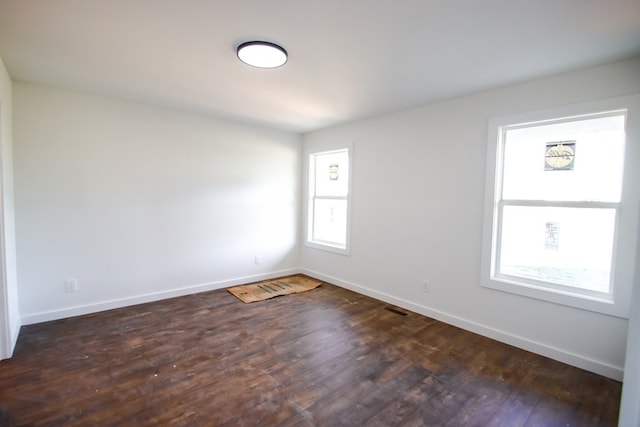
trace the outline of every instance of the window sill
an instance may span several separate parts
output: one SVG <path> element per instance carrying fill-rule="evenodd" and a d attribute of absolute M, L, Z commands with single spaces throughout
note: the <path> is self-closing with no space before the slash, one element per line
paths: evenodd
<path fill-rule="evenodd" d="M 574 291 L 562 289 L 550 288 L 546 287 L 542 284 L 538 285 L 533 282 L 523 281 L 519 278 L 507 276 L 500 276 L 489 279 L 485 279 L 482 284 L 483 287 L 552 303 L 622 318 L 628 318 L 629 315 L 620 304 L 617 304 L 613 297 L 607 294 L 595 295 L 591 295 L 580 293 L 579 290 Z"/>
<path fill-rule="evenodd" d="M 306 241 L 305 246 L 315 249 L 347 256 L 351 255 L 350 254 L 349 247 L 345 248 L 338 246 L 325 243 L 321 243 L 310 241 Z"/>

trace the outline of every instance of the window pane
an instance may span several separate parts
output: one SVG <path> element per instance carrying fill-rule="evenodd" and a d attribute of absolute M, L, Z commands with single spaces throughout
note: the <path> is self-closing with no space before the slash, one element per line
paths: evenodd
<path fill-rule="evenodd" d="M 348 151 L 343 151 L 315 154 L 315 196 L 347 196 L 348 190 L 349 164 L 348 159 Z"/>
<path fill-rule="evenodd" d="M 502 237 L 498 269 L 499 273 L 600 292 L 609 292 L 611 267 L 616 213 L 614 209 L 584 209 L 574 208 L 505 206 L 503 210 Z"/>
<path fill-rule="evenodd" d="M 346 243 L 347 207 L 347 201 L 343 199 L 338 200 L 334 199 L 316 199 L 314 204 L 313 221 L 313 233 L 312 240 L 334 244 L 341 247 L 345 247 Z"/>
<path fill-rule="evenodd" d="M 514 200 L 586 201 L 620 202 L 624 154 L 624 115 L 619 115 L 575 120 L 543 125 L 537 124 L 504 130 L 504 153 L 503 198 Z"/>

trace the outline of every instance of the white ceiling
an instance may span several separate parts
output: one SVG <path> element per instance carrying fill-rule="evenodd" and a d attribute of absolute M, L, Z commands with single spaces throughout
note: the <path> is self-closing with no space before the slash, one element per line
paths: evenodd
<path fill-rule="evenodd" d="M 413 107 L 452 97 L 597 64 L 640 55 L 640 0 L 216 0 L 0 0 L 0 55 L 13 79 L 81 90 L 208 114 L 298 132 L 304 132 Z M 255 69 L 240 62 L 234 54 L 237 44 L 256 39 L 279 43 L 291 54 L 285 67 L 268 70 Z"/>

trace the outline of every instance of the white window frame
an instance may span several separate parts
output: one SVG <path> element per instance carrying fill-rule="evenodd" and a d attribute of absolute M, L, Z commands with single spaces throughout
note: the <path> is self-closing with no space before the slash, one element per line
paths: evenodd
<path fill-rule="evenodd" d="M 481 274 L 481 285 L 488 288 L 623 318 L 629 317 L 632 286 L 636 267 L 634 262 L 638 235 L 640 204 L 640 122 L 640 94 L 622 97 L 490 119 L 489 124 L 486 171 L 485 214 L 483 228 L 483 240 Z M 503 129 L 548 121 L 569 120 L 574 117 L 626 110 L 626 135 L 624 169 L 621 199 L 620 203 L 592 202 L 550 202 L 501 200 L 502 146 Z M 496 264 L 499 254 L 500 213 L 503 207 L 508 205 L 529 206 L 592 207 L 616 209 L 616 236 L 614 241 L 611 283 L 611 292 L 607 295 L 559 286 L 546 282 L 526 279 L 496 273 Z"/>
<path fill-rule="evenodd" d="M 305 246 L 343 255 L 350 255 L 351 225 L 351 216 L 352 204 L 351 200 L 352 190 L 352 185 L 353 143 L 333 145 L 323 145 L 313 149 L 305 150 L 306 160 L 305 165 L 306 187 L 306 207 L 305 238 Z M 347 151 L 348 155 L 348 187 L 347 196 L 329 197 L 315 196 L 315 183 L 312 177 L 313 166 L 311 158 L 315 155 L 341 151 Z M 314 212 L 313 205 L 317 199 L 342 199 L 347 201 L 347 209 L 345 246 L 336 245 L 335 243 L 312 239 L 313 233 L 312 229 L 314 222 L 313 216 Z"/>

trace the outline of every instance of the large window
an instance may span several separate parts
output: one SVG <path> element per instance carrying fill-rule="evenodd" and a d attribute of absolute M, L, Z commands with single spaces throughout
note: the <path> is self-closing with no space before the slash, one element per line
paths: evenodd
<path fill-rule="evenodd" d="M 348 253 L 349 199 L 350 177 L 350 162 L 349 149 L 344 149 L 311 153 L 309 157 L 307 243 L 310 246 L 342 253 Z"/>
<path fill-rule="evenodd" d="M 634 264 L 628 265 L 622 251 L 634 251 L 637 226 L 637 185 L 628 181 L 637 179 L 636 164 L 632 163 L 637 156 L 637 141 L 632 142 L 627 138 L 628 108 L 594 110 L 592 105 L 584 114 L 545 117 L 541 120 L 521 120 L 527 117 L 492 121 L 489 167 L 488 186 L 489 199 L 485 235 L 485 253 L 483 280 L 485 286 L 617 315 L 625 315 L 623 297 L 630 293 Z"/>

